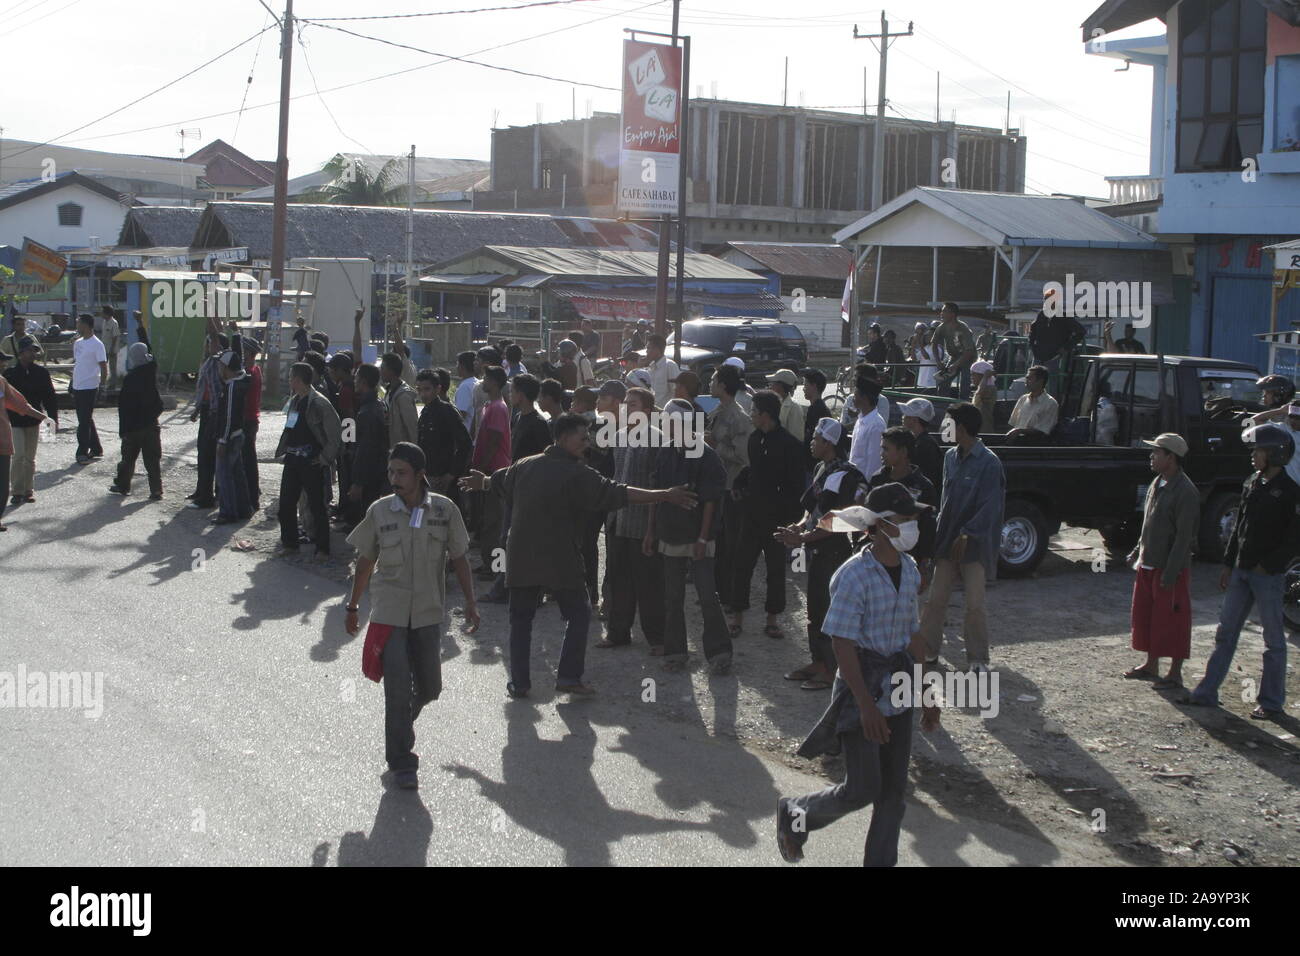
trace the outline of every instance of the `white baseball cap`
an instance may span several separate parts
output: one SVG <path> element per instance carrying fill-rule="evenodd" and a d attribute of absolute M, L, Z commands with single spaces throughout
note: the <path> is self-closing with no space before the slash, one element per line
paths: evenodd
<path fill-rule="evenodd" d="M 649 371 L 643 368 L 637 368 L 628 372 L 625 378 L 625 382 L 629 388 L 633 387 L 652 388 L 652 379 Z"/>
<path fill-rule="evenodd" d="M 738 357 L 732 356 L 723 361 L 722 365 L 729 365 L 735 367 L 743 373 L 745 370 L 745 363 Z"/>
<path fill-rule="evenodd" d="M 814 430 L 814 435 L 823 439 L 837 446 L 843 434 L 843 427 L 838 420 L 828 417 L 823 417 L 817 423 Z"/>
<path fill-rule="evenodd" d="M 987 361 L 981 360 L 974 363 L 970 366 L 970 372 L 974 374 L 988 374 L 994 372 L 994 366 Z"/>
<path fill-rule="evenodd" d="M 899 405 L 901 415 L 915 417 L 927 422 L 932 421 L 934 416 L 934 406 L 929 400 L 917 397 Z"/>

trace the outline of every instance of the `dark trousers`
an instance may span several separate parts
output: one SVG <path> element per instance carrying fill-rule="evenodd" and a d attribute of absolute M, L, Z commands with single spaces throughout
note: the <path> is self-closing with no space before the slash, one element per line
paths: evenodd
<path fill-rule="evenodd" d="M 483 517 L 479 533 L 479 547 L 481 566 L 492 570 L 495 550 L 503 544 L 504 503 L 502 497 L 496 494 L 484 494 L 483 499 Z"/>
<path fill-rule="evenodd" d="M 257 420 L 244 421 L 243 448 L 243 464 L 247 489 L 252 509 L 256 510 L 260 501 L 260 480 L 258 468 L 256 442 L 259 424 Z"/>
<path fill-rule="evenodd" d="M 581 543 L 586 585 L 590 601 L 593 606 L 598 605 L 601 592 L 598 583 L 600 579 L 599 574 L 598 543 L 606 518 L 606 512 L 587 512 L 584 517 Z"/>
<path fill-rule="evenodd" d="M 905 806 L 904 798 L 907 785 L 914 713 L 910 709 L 901 714 L 886 718 L 890 734 L 889 743 L 879 744 L 868 741 L 860 729 L 839 734 L 845 765 L 845 781 L 821 791 L 795 798 L 786 804 L 791 815 L 795 837 L 801 844 L 806 841 L 808 833 L 829 825 L 845 815 L 870 805 L 874 807 L 864 851 L 864 866 L 895 866 Z"/>
<path fill-rule="evenodd" d="M 353 515 L 355 511 L 348 499 L 348 493 L 351 486 L 351 477 L 352 467 L 350 446 L 344 445 L 336 463 L 339 492 L 337 507 L 340 515 L 352 525 L 355 521 Z M 355 519 L 359 521 L 360 515 L 356 515 Z"/>
<path fill-rule="evenodd" d="M 198 472 L 198 482 L 193 500 L 206 504 L 215 501 L 214 489 L 216 460 L 215 414 L 204 403 L 200 412 L 197 444 Z"/>
<path fill-rule="evenodd" d="M 687 640 L 685 610 L 687 576 L 691 577 L 703 615 L 702 645 L 706 659 L 710 661 L 722 654 L 731 654 L 732 646 L 727 625 L 716 591 L 713 556 L 698 560 L 687 557 L 674 557 L 666 555 L 662 557 L 664 574 L 665 617 L 664 646 L 666 658 L 686 659 L 687 653 Z"/>
<path fill-rule="evenodd" d="M 648 557 L 641 552 L 642 539 L 610 535 L 607 539 L 607 559 L 609 574 L 607 599 L 608 611 L 607 641 L 617 644 L 631 643 L 633 626 L 639 613 L 642 630 L 649 646 L 662 646 L 664 639 L 664 573 L 662 556 L 656 553 Z"/>
<path fill-rule="evenodd" d="M 0 455 L 0 518 L 2 518 L 10 497 L 10 468 L 12 455 Z"/>
<path fill-rule="evenodd" d="M 578 588 L 560 590 L 551 592 L 566 624 L 566 629 L 557 670 L 557 687 L 580 683 L 585 669 L 585 654 L 591 611 L 585 590 Z M 510 666 L 511 682 L 517 690 L 523 691 L 531 688 L 530 665 L 532 627 L 542 589 L 536 586 L 509 588 L 510 642 Z"/>
<path fill-rule="evenodd" d="M 743 522 L 738 502 L 732 499 L 729 491 L 722 496 L 721 519 L 717 526 L 715 553 L 715 565 L 722 572 L 715 575 L 717 591 L 721 604 L 726 608 L 732 608 L 732 595 L 734 588 L 734 578 L 735 554 L 740 541 Z"/>
<path fill-rule="evenodd" d="M 383 681 L 385 700 L 385 752 L 388 765 L 391 771 L 418 770 L 419 758 L 414 752 L 415 739 L 414 724 L 424 706 L 439 697 L 442 689 L 440 654 L 441 625 L 432 625 L 420 628 L 394 627 L 383 651 Z"/>
<path fill-rule="evenodd" d="M 734 574 L 731 607 L 738 612 L 750 608 L 750 590 L 751 580 L 760 554 L 764 556 L 766 567 L 765 611 L 769 614 L 779 614 L 785 610 L 785 588 L 786 548 L 773 537 L 777 525 L 746 515 L 744 519 L 739 543 L 734 556 Z"/>
<path fill-rule="evenodd" d="M 116 486 L 124 491 L 129 491 L 133 477 L 137 458 L 142 455 L 147 476 L 151 495 L 162 495 L 162 484 L 160 471 L 161 449 L 159 429 L 157 425 L 129 432 L 121 436 L 121 460 L 117 469 Z"/>
<path fill-rule="evenodd" d="M 326 554 L 330 552 L 330 526 L 325 512 L 324 491 L 326 469 L 321 465 L 313 464 L 301 455 L 285 454 L 281 481 L 279 505 L 279 520 L 282 544 L 286 547 L 298 548 L 298 516 L 297 507 L 300 495 L 305 492 L 311 514 L 317 554 Z"/>
<path fill-rule="evenodd" d="M 807 629 L 810 658 L 813 662 L 821 664 L 832 673 L 836 672 L 837 664 L 832 647 L 832 638 L 821 630 L 830 602 L 829 586 L 832 575 L 851 554 L 847 542 L 841 546 L 830 543 L 818 549 L 807 548 L 807 561 L 808 573 L 806 598 L 807 606 Z"/>
<path fill-rule="evenodd" d="M 227 444 L 220 446 L 217 457 L 217 489 L 219 512 L 222 517 L 243 519 L 251 516 L 252 508 L 247 486 L 243 461 L 242 437 L 231 439 Z"/>
<path fill-rule="evenodd" d="M 73 395 L 77 419 L 78 420 L 76 457 L 103 456 L 103 450 L 93 418 L 93 412 L 98 389 L 73 389 Z"/>

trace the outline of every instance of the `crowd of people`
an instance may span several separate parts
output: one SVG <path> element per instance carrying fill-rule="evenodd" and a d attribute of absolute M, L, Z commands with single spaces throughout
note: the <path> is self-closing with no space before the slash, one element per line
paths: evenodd
<path fill-rule="evenodd" d="M 778 370 L 755 390 L 739 357 L 728 358 L 705 380 L 667 359 L 663 336 L 645 334 L 645 365 L 599 383 L 590 370 L 600 346 L 577 329 L 534 374 L 516 343 L 502 342 L 458 355 L 456 371 L 415 368 L 400 342 L 375 364 L 359 361 L 359 343 L 331 352 L 327 337 L 299 328 L 280 440 L 279 555 L 311 545 L 320 560 L 331 554 L 331 529 L 343 531 L 358 557 L 346 606 L 346 629 L 359 634 L 362 599 L 370 595 L 363 667 L 385 686 L 385 757 L 399 787 L 418 786 L 414 720 L 442 691 L 438 644 L 449 619 L 446 578 L 457 577 L 470 630 L 478 628 L 480 600 L 509 608 L 509 696 L 531 696 L 531 631 L 539 607 L 553 603 L 567 625 L 554 681 L 558 693 L 591 696 L 584 669 L 592 617 L 606 621 L 598 650 L 626 648 L 639 638 L 669 672 L 689 665 L 688 582 L 702 614 L 700 649 L 713 676 L 731 671 L 734 643 L 744 637 L 760 557 L 764 637 L 783 640 L 788 574 L 800 579 L 807 610 L 807 662 L 781 675 L 811 693 L 830 691 L 830 704 L 800 753 L 843 752 L 847 778 L 819 793 L 781 800 L 777 843 L 786 860 L 798 860 L 809 833 L 860 807 L 876 805 L 864 860 L 874 866 L 895 862 L 911 742 L 912 712 L 889 701 L 890 676 L 915 664 L 938 671 L 950 599 L 960 580 L 966 666 L 977 677 L 992 667 L 984 588 L 997 571 L 1006 487 L 1001 462 L 979 437 L 992 426 L 980 390 L 986 375 L 972 331 L 946 306 L 936 329 L 919 330 L 909 349 L 933 356 L 935 381 L 953 383 L 969 372 L 972 400 L 949 404 L 940 423 L 933 402 L 919 393 L 897 407 L 902 424 L 892 426 L 879 368 L 867 361 L 854 368 L 853 392 L 838 417 L 825 404 L 826 376 L 816 368 Z M 1283 574 L 1293 553 L 1300 407 L 1276 381 L 1247 438 L 1254 457 L 1220 582 L 1226 593 L 1214 655 L 1188 703 L 1214 705 L 1251 605 L 1261 609 L 1267 650 L 1256 718 L 1279 715 L 1284 695 Z M 1152 472 L 1139 545 L 1133 552 L 1132 646 L 1148 658 L 1124 676 L 1179 688 L 1190 643 L 1189 563 L 1199 515 L 1197 490 L 1181 469 L 1189 447 L 1181 436 L 1166 433 L 1150 441 Z M 198 423 L 197 487 L 187 498 L 219 524 L 248 521 L 263 499 L 256 448 L 262 400 L 258 342 L 212 331 L 193 394 L 191 420 Z M 17 363 L 0 381 L 6 411 L 0 430 L 0 505 L 31 501 L 36 433 L 47 415 L 57 425 L 57 401 L 36 340 L 24 335 L 11 343 Z M 143 457 L 151 500 L 161 498 L 158 371 L 143 325 L 128 352 L 118 406 L 121 458 L 111 493 L 129 495 L 137 457 Z M 78 416 L 78 462 L 103 455 L 90 410 L 109 373 L 107 353 L 88 315 L 80 317 L 71 385 Z M 1046 365 L 1034 365 L 1013 413 L 1007 441 L 1040 442 L 1058 415 Z M 938 727 L 938 708 L 924 707 L 921 729 Z M 702 432 L 700 444 L 663 438 Z M 951 446 L 943 451 L 931 432 L 940 427 Z M 479 598 L 474 579 L 491 585 Z"/>

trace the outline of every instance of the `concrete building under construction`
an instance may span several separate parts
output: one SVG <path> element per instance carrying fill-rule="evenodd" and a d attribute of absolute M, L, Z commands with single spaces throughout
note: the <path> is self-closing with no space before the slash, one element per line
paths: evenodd
<path fill-rule="evenodd" d="M 734 240 L 809 243 L 829 242 L 834 232 L 859 218 L 870 206 L 875 116 L 839 112 L 695 98 L 690 104 L 687 166 L 689 245 L 707 251 Z M 490 190 L 474 192 L 474 209 L 543 212 L 613 218 L 621 120 L 617 113 L 596 113 L 588 118 L 493 130 Z M 884 203 L 918 185 L 1007 193 L 1024 192 L 1026 140 L 1018 131 L 889 118 L 885 120 L 883 195 Z"/>

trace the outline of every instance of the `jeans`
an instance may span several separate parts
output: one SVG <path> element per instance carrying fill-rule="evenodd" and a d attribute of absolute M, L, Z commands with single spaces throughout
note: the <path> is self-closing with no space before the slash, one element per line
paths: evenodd
<path fill-rule="evenodd" d="M 930 658 L 937 658 L 942 648 L 943 629 L 948 603 L 957 574 L 961 575 L 964 587 L 964 612 L 963 635 L 966 645 L 967 663 L 989 663 L 989 641 L 985 605 L 985 568 L 980 561 L 966 561 L 959 566 L 952 559 L 941 558 L 935 561 L 934 574 L 929 597 L 921 621 L 921 631 L 927 643 L 927 653 Z"/>
<path fill-rule="evenodd" d="M 657 553 L 647 556 L 642 553 L 642 539 L 610 535 L 607 539 L 607 562 L 609 571 L 608 608 L 607 641 L 616 644 L 629 644 L 632 639 L 632 630 L 638 614 L 646 641 L 652 648 L 664 644 L 665 588 L 663 558 Z"/>
<path fill-rule="evenodd" d="M 886 719 L 890 733 L 889 743 L 879 744 L 868 741 L 860 729 L 839 734 L 845 765 L 845 778 L 840 784 L 783 802 L 783 809 L 789 813 L 795 838 L 801 844 L 806 841 L 808 833 L 827 826 L 847 814 L 870 805 L 874 807 L 865 845 L 864 866 L 885 867 L 895 866 L 903 816 L 913 729 L 913 713 L 910 709 Z"/>
<path fill-rule="evenodd" d="M 394 627 L 384 648 L 383 659 L 383 683 L 385 699 L 385 752 L 389 769 L 393 771 L 416 770 L 419 764 L 418 755 L 414 753 L 415 738 L 414 723 L 424 706 L 439 697 L 442 689 L 440 653 L 441 625 L 433 625 L 419 628 Z"/>
<path fill-rule="evenodd" d="M 214 491 L 214 484 L 216 465 L 215 413 L 211 412 L 205 402 L 200 411 L 197 443 L 198 473 L 198 482 L 194 496 L 194 501 L 208 506 L 215 500 Z"/>
<path fill-rule="evenodd" d="M 765 611 L 769 614 L 780 614 L 786 609 L 785 576 L 787 557 L 786 548 L 773 537 L 777 527 L 775 523 L 760 522 L 746 515 L 743 521 L 739 544 L 733 555 L 734 564 L 732 568 L 734 575 L 730 606 L 739 613 L 750 608 L 750 594 L 751 580 L 760 554 L 764 556 L 766 567 L 766 580 Z"/>
<path fill-rule="evenodd" d="M 243 463 L 245 474 L 246 485 L 253 510 L 257 509 L 260 499 L 260 484 L 257 458 L 256 441 L 259 424 L 257 420 L 244 421 L 243 442 Z"/>
<path fill-rule="evenodd" d="M 830 602 L 829 588 L 831 576 L 852 555 L 846 540 L 841 546 L 833 540 L 819 542 L 816 549 L 806 548 L 808 572 L 806 600 L 807 604 L 807 629 L 810 660 L 821 665 L 830 673 L 834 673 L 838 666 L 832 647 L 832 638 L 821 630 Z"/>
<path fill-rule="evenodd" d="M 300 495 L 305 493 L 312 516 L 312 529 L 318 554 L 330 554 L 330 526 L 325 513 L 324 493 L 325 469 L 323 465 L 313 464 L 301 455 L 285 454 L 281 481 L 278 511 L 282 545 L 288 548 L 298 548 L 298 503 Z"/>
<path fill-rule="evenodd" d="M 561 614 L 566 621 L 566 629 L 557 670 L 557 688 L 580 683 L 585 667 L 585 654 L 591 611 L 584 588 L 558 590 L 552 592 Z M 510 645 L 510 668 L 511 682 L 517 690 L 523 691 L 531 688 L 530 665 L 532 623 L 536 613 L 541 588 L 537 586 L 509 587 Z"/>
<path fill-rule="evenodd" d="M 720 655 L 732 653 L 732 645 L 727 626 L 717 594 L 714 577 L 714 556 L 697 560 L 687 557 L 666 556 L 662 558 L 663 566 L 665 613 L 664 644 L 665 657 L 684 661 L 687 656 L 687 638 L 685 614 L 686 580 L 690 574 L 703 615 L 702 645 L 706 659 L 711 661 Z"/>
<path fill-rule="evenodd" d="M 220 517 L 243 519 L 250 517 L 252 512 L 242 461 L 242 441 L 234 440 L 219 447 L 217 455 L 217 490 Z"/>
<path fill-rule="evenodd" d="M 76 457 L 94 457 L 103 455 L 103 450 L 93 418 L 93 412 L 98 389 L 74 389 L 73 394 L 76 413 L 78 421 Z"/>
<path fill-rule="evenodd" d="M 33 487 L 37 449 L 40 442 L 41 426 L 32 426 L 24 427 L 17 426 L 13 427 L 14 452 L 11 467 L 11 478 L 12 486 L 10 495 L 25 497 L 33 492 Z"/>
<path fill-rule="evenodd" d="M 121 460 L 118 467 L 115 485 L 125 492 L 129 492 L 134 473 L 137 458 L 142 455 L 147 476 L 151 495 L 162 495 L 162 484 L 160 470 L 161 450 L 160 431 L 157 425 L 129 432 L 121 436 Z"/>
<path fill-rule="evenodd" d="M 1283 621 L 1284 574 L 1264 574 L 1233 568 L 1223 603 L 1213 651 L 1207 663 L 1205 675 L 1192 694 L 1194 699 L 1210 704 L 1218 704 L 1218 691 L 1228 673 L 1239 639 L 1241 630 L 1254 604 L 1258 602 L 1265 646 L 1263 657 L 1263 672 L 1258 695 L 1258 704 L 1266 710 L 1282 711 L 1285 699 L 1286 644 Z"/>

